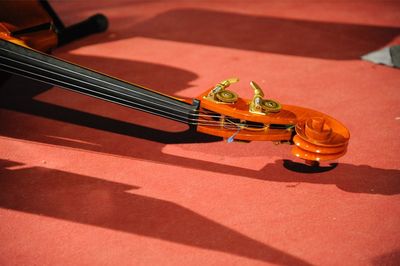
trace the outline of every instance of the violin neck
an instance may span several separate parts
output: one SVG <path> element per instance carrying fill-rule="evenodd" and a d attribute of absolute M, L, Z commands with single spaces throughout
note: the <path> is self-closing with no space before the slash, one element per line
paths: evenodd
<path fill-rule="evenodd" d="M 160 116 L 187 124 L 192 124 L 193 117 L 197 110 L 197 106 L 144 88 L 106 75 L 65 61 L 43 53 L 0 39 L 0 69 L 15 74 L 20 75 L 46 83 L 98 98 L 121 105 L 129 107 Z"/>

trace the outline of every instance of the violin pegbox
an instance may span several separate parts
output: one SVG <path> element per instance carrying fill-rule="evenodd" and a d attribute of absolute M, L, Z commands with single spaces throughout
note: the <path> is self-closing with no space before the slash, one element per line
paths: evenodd
<path fill-rule="evenodd" d="M 226 90 L 227 87 L 240 80 L 236 78 L 231 78 L 221 82 L 197 97 L 200 102 L 200 107 L 198 112 L 197 127 L 197 131 L 230 139 L 234 136 L 235 140 L 253 141 L 251 140 L 290 141 L 296 120 L 296 116 L 292 113 L 281 109 L 281 105 L 273 100 L 267 100 L 263 98 L 264 94 L 256 83 L 252 81 L 251 86 L 255 92 L 253 99 L 247 99 L 238 97 L 236 93 Z M 279 115 L 275 114 L 280 111 Z"/>
<path fill-rule="evenodd" d="M 234 92 L 226 89 L 228 87 L 232 84 L 237 82 L 240 80 L 237 78 L 232 78 L 225 80 L 215 85 L 214 87 L 204 98 L 213 102 L 221 104 L 231 104 L 235 103 L 238 99 L 238 95 Z"/>

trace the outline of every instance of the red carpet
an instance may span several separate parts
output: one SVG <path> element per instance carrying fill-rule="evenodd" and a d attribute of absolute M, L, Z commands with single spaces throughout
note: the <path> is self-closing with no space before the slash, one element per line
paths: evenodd
<path fill-rule="evenodd" d="M 114 76 L 178 97 L 194 97 L 225 78 L 237 76 L 242 79 L 233 89 L 246 98 L 251 97 L 250 80 L 258 82 L 269 97 L 284 103 L 312 108 L 331 115 L 344 123 L 351 132 L 349 150 L 334 169 L 319 173 L 296 172 L 299 161 L 294 160 L 287 145 L 276 146 L 269 142 L 227 143 L 210 137 L 188 133 L 184 125 L 18 77 L 12 77 L 0 86 L 0 265 L 364 265 L 400 265 L 400 259 L 400 91 L 400 70 L 361 61 L 359 56 L 391 44 L 400 44 L 400 1 L 276 1 L 93 1 L 53 2 L 54 7 L 66 24 L 72 24 L 98 12 L 104 13 L 110 19 L 110 29 L 105 33 L 92 36 L 56 50 L 55 55 Z"/>

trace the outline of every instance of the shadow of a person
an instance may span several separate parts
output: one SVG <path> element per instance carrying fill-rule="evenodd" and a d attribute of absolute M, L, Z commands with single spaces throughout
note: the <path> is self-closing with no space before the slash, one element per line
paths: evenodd
<path fill-rule="evenodd" d="M 199 248 L 223 252 L 252 259 L 284 265 L 311 265 L 305 261 L 297 257 L 253 239 L 173 202 L 135 194 L 130 191 L 139 187 L 99 179 L 94 177 L 80 175 L 42 167 L 27 167 L 19 168 L 21 164 L 6 160 L 0 160 L 0 207 L 30 213 L 38 214 L 74 222 L 91 225 L 164 240 Z"/>

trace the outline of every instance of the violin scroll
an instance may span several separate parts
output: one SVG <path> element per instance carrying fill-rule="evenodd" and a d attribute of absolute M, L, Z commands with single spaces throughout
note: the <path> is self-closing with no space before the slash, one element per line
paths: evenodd
<path fill-rule="evenodd" d="M 301 158 L 307 161 L 317 161 L 315 162 L 323 161 L 334 160 L 343 156 L 347 152 L 348 141 L 350 137 L 349 131 L 338 121 L 326 116 L 327 117 L 314 117 L 298 122 L 295 128 L 296 134 L 293 138 L 293 142 L 297 146 L 292 149 L 292 153 L 297 157 Z"/>

